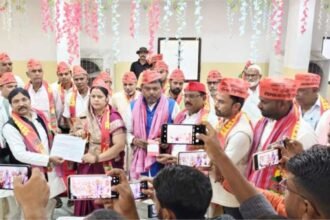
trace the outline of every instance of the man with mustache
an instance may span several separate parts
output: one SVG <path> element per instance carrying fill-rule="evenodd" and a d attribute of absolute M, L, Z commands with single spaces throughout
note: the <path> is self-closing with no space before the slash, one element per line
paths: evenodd
<path fill-rule="evenodd" d="M 57 110 L 61 104 L 61 100 L 58 98 L 57 93 L 54 93 L 51 87 L 48 82 L 43 79 L 44 75 L 42 66 L 40 61 L 34 59 L 30 59 L 27 64 L 27 76 L 29 77 L 29 81 L 25 88 L 28 91 L 31 98 L 31 103 L 32 107 L 43 112 L 47 118 L 50 122 L 51 128 L 54 132 L 58 132 L 57 118 L 58 112 L 56 112 L 56 108 Z"/>
<path fill-rule="evenodd" d="M 13 72 L 13 64 L 8 54 L 4 53 L 0 53 L 0 77 L 6 72 Z M 14 74 L 17 83 L 19 87 L 24 87 L 24 83 L 23 81 L 19 76 L 15 75 Z"/>
<path fill-rule="evenodd" d="M 183 92 L 182 92 L 185 80 L 185 77 L 183 71 L 179 69 L 175 69 L 171 74 L 169 77 L 169 89 L 166 90 L 166 96 L 172 98 L 176 101 L 180 108 L 181 109 L 185 108 L 184 107 L 184 105 Z"/>
<path fill-rule="evenodd" d="M 53 198 L 65 191 L 65 185 L 62 179 L 59 175 L 58 165 L 63 164 L 63 159 L 56 156 L 50 156 L 50 150 L 53 138 L 49 122 L 43 112 L 32 108 L 30 95 L 29 95 L 28 91 L 22 88 L 16 88 L 9 93 L 8 99 L 12 109 L 12 114 L 10 120 L 3 126 L 3 136 L 10 150 L 10 163 L 15 164 L 27 164 L 40 169 L 40 171 L 44 173 L 50 187 L 50 199 L 47 205 L 47 218 L 50 219 L 56 204 L 55 200 Z"/>
<path fill-rule="evenodd" d="M 244 104 L 242 111 L 246 113 L 249 117 L 254 125 L 256 124 L 258 120 L 262 117 L 260 110 L 258 107 L 259 99 L 259 84 L 260 80 L 262 77 L 262 73 L 261 69 L 258 65 L 254 64 L 253 65 L 249 65 L 245 72 L 244 70 L 243 73 L 243 79 L 249 83 L 250 84 L 249 95 Z"/>
<path fill-rule="evenodd" d="M 151 66 L 147 61 L 147 54 L 150 52 L 144 47 L 140 47 L 140 49 L 135 53 L 139 55 L 139 59 L 131 64 L 131 66 L 130 71 L 135 73 L 137 80 L 139 77 L 141 72 L 143 72 L 145 70 L 150 68 Z"/>
<path fill-rule="evenodd" d="M 207 85 L 209 93 L 205 104 L 205 108 L 206 108 L 211 112 L 214 114 L 215 114 L 214 110 L 215 108 L 214 101 L 215 95 L 217 91 L 217 88 L 222 78 L 221 73 L 217 70 L 212 70 L 208 72 L 207 79 Z"/>
<path fill-rule="evenodd" d="M 252 145 L 253 129 L 252 125 L 247 115 L 241 111 L 243 105 L 248 93 L 249 84 L 244 80 L 236 78 L 223 78 L 218 86 L 216 95 L 215 96 L 215 108 L 216 114 L 220 119 L 216 129 L 218 132 L 218 138 L 222 148 L 224 151 L 236 166 L 242 174 L 244 174 L 248 163 L 248 155 Z M 241 219 L 242 217 L 239 211 L 239 204 L 234 195 L 230 193 L 222 186 L 222 182 L 218 182 L 219 176 L 213 169 L 210 175 L 213 192 L 212 204 L 221 205 L 225 214 L 228 214 L 232 216 L 236 219 Z M 215 212 L 217 206 L 213 206 Z"/>
<path fill-rule="evenodd" d="M 156 161 L 156 157 L 147 155 L 147 151 L 148 145 L 154 143 L 159 144 L 160 134 L 161 128 L 163 124 L 171 123 L 180 109 L 173 99 L 169 99 L 164 95 L 162 93 L 161 81 L 162 75 L 155 71 L 147 70 L 143 72 L 142 87 L 142 93 L 137 100 L 131 102 L 130 109 L 127 113 L 128 144 L 132 147 L 133 155 L 133 159 L 131 165 L 130 174 L 132 179 L 139 179 L 140 175 L 144 175 L 155 176 L 162 167 L 163 166 Z M 166 151 L 167 146 L 161 146 L 159 151 Z"/>

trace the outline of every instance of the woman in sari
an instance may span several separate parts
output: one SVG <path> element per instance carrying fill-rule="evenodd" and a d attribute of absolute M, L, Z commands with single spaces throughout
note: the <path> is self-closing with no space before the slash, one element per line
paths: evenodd
<path fill-rule="evenodd" d="M 83 130 L 79 130 L 75 134 L 82 137 L 87 137 L 88 145 L 86 152 L 82 159 L 84 163 L 78 164 L 78 174 L 103 174 L 112 168 L 119 168 L 123 169 L 124 161 L 124 153 L 126 138 L 126 132 L 124 122 L 119 113 L 113 110 L 109 104 L 109 91 L 103 80 L 95 80 L 91 89 L 86 123 Z M 96 207 L 93 200 L 81 200 L 79 201 L 75 201 L 74 214 L 76 216 L 85 216 L 92 212 Z"/>

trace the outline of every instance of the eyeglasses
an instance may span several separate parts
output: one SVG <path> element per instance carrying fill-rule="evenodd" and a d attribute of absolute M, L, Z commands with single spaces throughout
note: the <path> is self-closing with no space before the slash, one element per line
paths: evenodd
<path fill-rule="evenodd" d="M 35 69 L 31 70 L 32 73 L 41 72 L 39 73 L 43 72 L 42 69 Z"/>
<path fill-rule="evenodd" d="M 184 94 L 184 98 L 187 99 L 187 98 L 192 99 L 194 99 L 202 95 L 198 94 Z"/>
<path fill-rule="evenodd" d="M 220 81 L 208 81 L 207 83 L 209 86 L 214 85 L 216 85 L 220 83 Z"/>

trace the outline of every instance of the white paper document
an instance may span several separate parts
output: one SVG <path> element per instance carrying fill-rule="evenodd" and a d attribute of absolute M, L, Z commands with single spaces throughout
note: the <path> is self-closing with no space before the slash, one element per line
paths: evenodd
<path fill-rule="evenodd" d="M 73 136 L 64 134 L 56 134 L 54 140 L 51 151 L 51 156 L 58 156 L 64 159 L 64 160 L 78 162 L 82 162 L 82 158 L 84 154 L 85 149 L 86 141 L 78 137 Z"/>

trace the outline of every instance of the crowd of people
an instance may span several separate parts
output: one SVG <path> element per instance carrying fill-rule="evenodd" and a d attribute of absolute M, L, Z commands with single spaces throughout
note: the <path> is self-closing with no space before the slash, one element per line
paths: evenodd
<path fill-rule="evenodd" d="M 14 191 L 0 190 L 1 203 L 8 203 L 8 209 L 4 210 L 8 219 L 18 219 L 23 213 L 26 219 L 51 218 L 55 207 L 59 206 L 60 196 L 65 196 L 68 176 L 73 174 L 80 175 L 102 174 L 119 177 L 119 184 L 110 188 L 120 196 L 116 199 L 74 200 L 74 215 L 92 218 L 139 219 L 129 181 L 148 180 L 148 188 L 142 192 L 154 201 L 159 219 L 203 219 L 207 216 L 220 219 L 281 218 L 329 218 L 330 148 L 327 147 L 330 124 L 330 104 L 319 93 L 321 77 L 314 73 L 297 73 L 294 79 L 283 77 L 265 77 L 257 64 L 247 63 L 240 77 L 223 77 L 218 69 L 209 71 L 206 85 L 200 82 L 186 82 L 183 70 L 175 69 L 170 72 L 161 54 L 149 56 L 147 48 L 141 47 L 137 52 L 139 59 L 131 65 L 131 70 L 122 76 L 123 91 L 114 93 L 112 89 L 112 79 L 109 73 L 101 72 L 90 85 L 87 71 L 81 66 L 70 67 L 66 62 L 60 62 L 57 67 L 58 81 L 51 84 L 44 76 L 42 62 L 31 58 L 27 64 L 28 83 L 24 86 L 22 80 L 15 74 L 10 57 L 5 53 L 0 53 L 0 143 L 1 147 L 0 158 L 2 163 L 31 165 L 34 169 L 29 180 L 23 185 L 19 177 L 14 180 Z M 165 144 L 161 142 L 161 128 L 165 124 L 206 125 L 206 134 L 197 134 L 197 139 L 203 141 L 204 145 Z M 53 137 L 59 133 L 77 136 L 87 140 L 85 152 L 80 163 L 65 160 L 60 157 L 50 155 Z M 256 170 L 253 165 L 253 155 L 276 147 L 281 153 L 280 163 Z M 185 166 L 177 162 L 179 153 L 196 151 L 205 152 L 210 162 L 210 166 Z M 148 154 L 148 147 L 159 145 L 159 154 Z"/>

